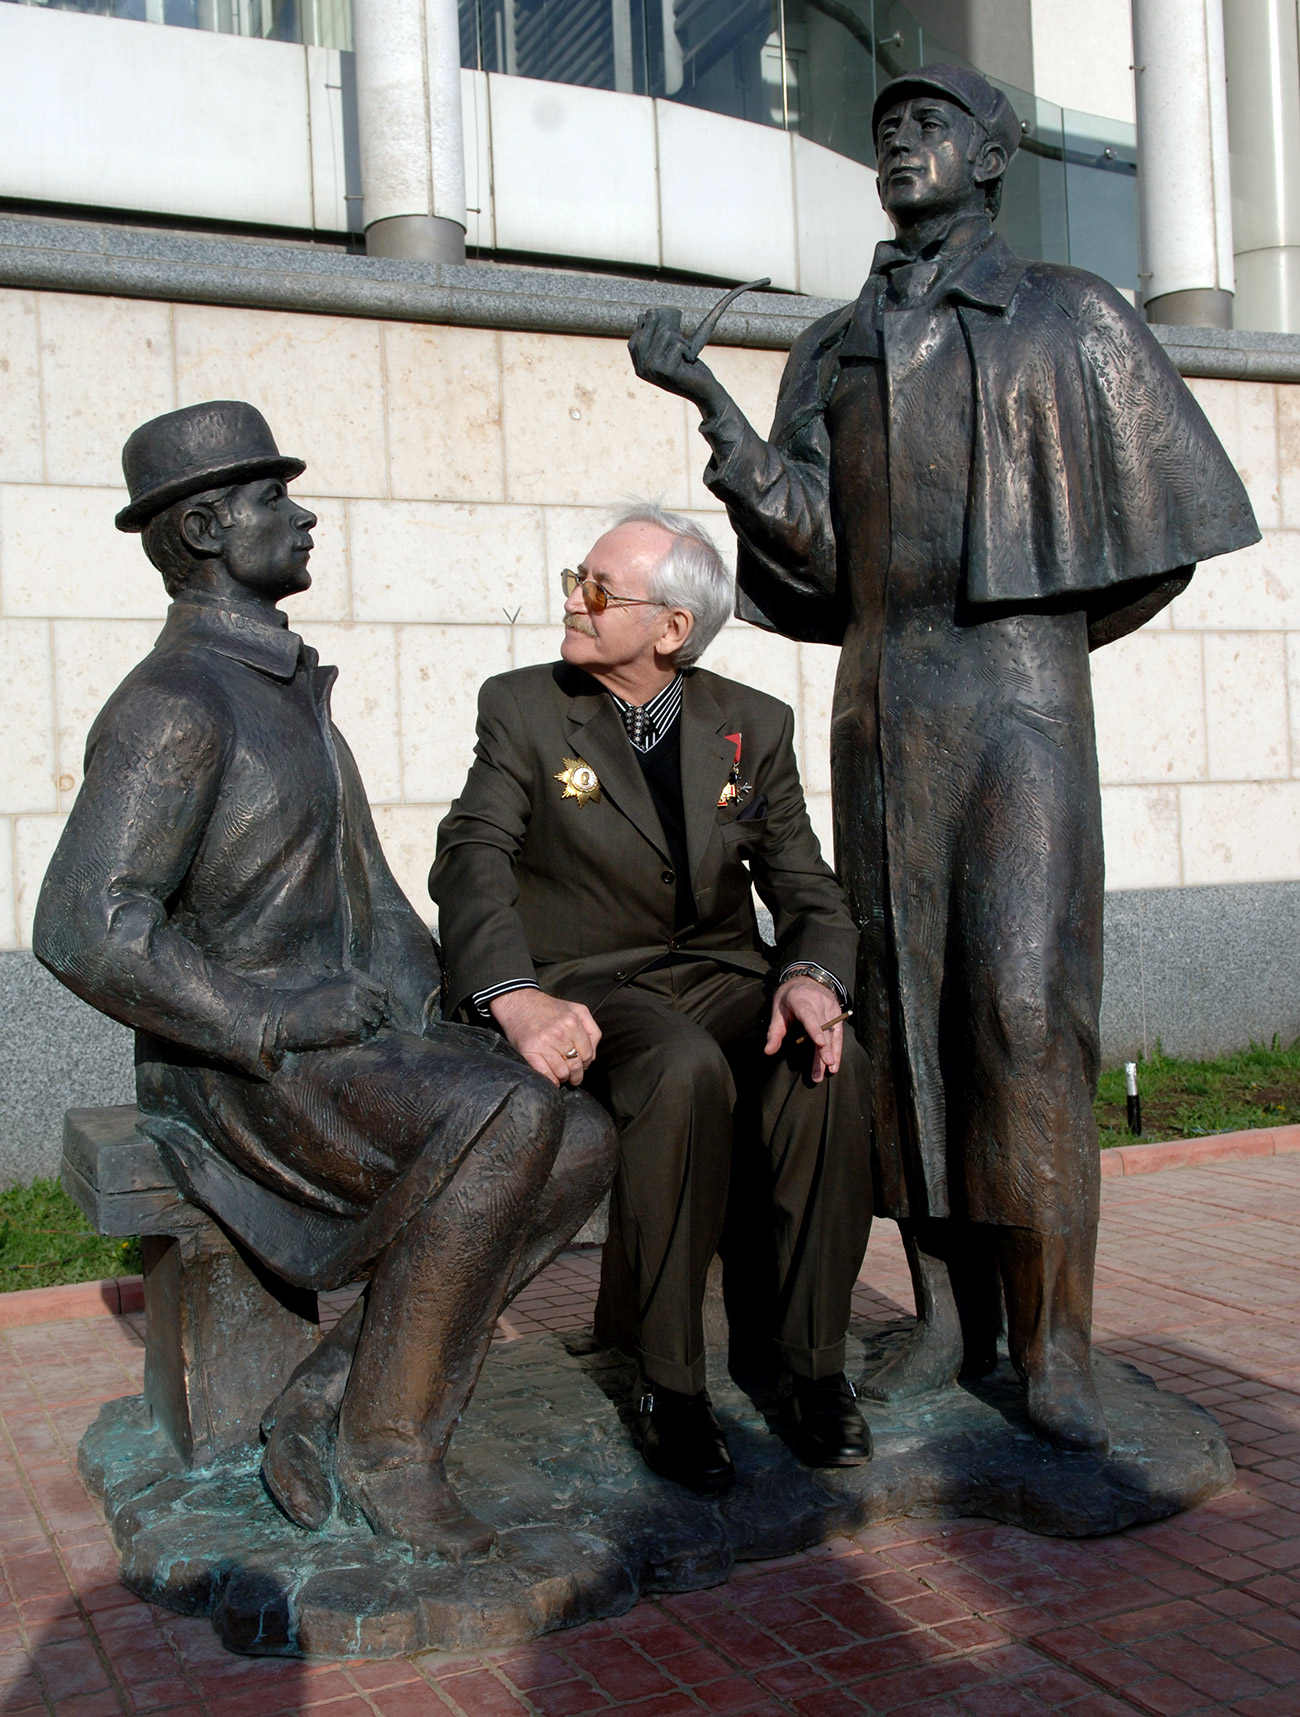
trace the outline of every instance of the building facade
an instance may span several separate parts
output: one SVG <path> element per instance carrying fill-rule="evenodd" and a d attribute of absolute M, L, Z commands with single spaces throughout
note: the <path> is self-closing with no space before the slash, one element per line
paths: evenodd
<path fill-rule="evenodd" d="M 789 339 L 832 302 L 855 294 L 883 230 L 863 118 L 875 79 L 924 57 L 976 62 L 1011 90 L 1028 129 L 1023 178 L 1008 190 L 1007 237 L 1026 252 L 1094 267 L 1145 303 L 1248 484 L 1265 540 L 1203 569 L 1163 615 L 1093 661 L 1108 854 L 1106 1053 L 1214 1051 L 1300 1029 L 1300 979 L 1288 954 L 1300 918 L 1300 337 L 1288 332 L 1285 183 L 1272 226 L 1244 227 L 1232 176 L 1233 0 L 1163 75 L 1175 110 L 1142 93 L 1144 0 L 1097 0 L 1080 53 L 1078 10 L 1054 0 L 914 0 L 912 7 L 729 0 L 353 0 L 353 5 L 106 0 L 101 9 L 56 9 L 0 1 L 0 1021 L 11 1053 L 0 1071 L 0 1179 L 51 1171 L 67 1103 L 130 1098 L 127 1036 L 58 990 L 29 953 L 35 893 L 78 783 L 88 723 L 121 676 L 152 644 L 166 601 L 137 541 L 111 526 L 123 499 L 118 453 L 127 432 L 150 415 L 208 397 L 248 397 L 270 420 L 282 446 L 308 462 L 298 487 L 320 516 L 312 591 L 291 605 L 291 622 L 338 665 L 337 718 L 356 750 L 393 869 L 421 912 L 436 828 L 468 765 L 476 690 L 487 674 L 556 654 L 560 571 L 590 544 L 610 508 L 640 496 L 695 513 L 725 540 L 727 522 L 699 480 L 706 452 L 682 403 L 638 385 L 626 357 L 625 333 L 644 306 L 665 301 L 698 315 L 722 283 L 770 276 L 725 325 L 710 361 L 759 426 L 766 427 Z M 835 655 L 732 623 L 709 653 L 709 665 L 758 684 L 793 704 L 812 813 L 829 846 L 827 724 Z M 1147 186 L 1191 176 L 1190 230 L 1152 229 Z M 1252 270 L 1272 323 L 1232 332 L 1233 286 Z M 1259 260 L 1243 267 L 1233 234 L 1246 231 Z M 1193 140 L 1170 165 L 1178 123 Z"/>

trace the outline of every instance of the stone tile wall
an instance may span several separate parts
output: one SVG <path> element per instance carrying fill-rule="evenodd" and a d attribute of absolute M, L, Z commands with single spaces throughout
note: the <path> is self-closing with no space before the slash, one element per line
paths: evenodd
<path fill-rule="evenodd" d="M 312 591 L 290 605 L 292 623 L 341 671 L 335 712 L 360 760 L 392 866 L 418 909 L 429 912 L 424 883 L 439 820 L 463 779 L 473 741 L 475 688 L 487 674 L 554 657 L 558 643 L 559 571 L 586 551 L 611 507 L 645 496 L 704 517 L 730 552 L 726 520 L 699 481 L 706 453 L 686 406 L 635 382 L 621 341 L 451 328 L 59 294 L 0 291 L 0 948 L 26 948 L 39 880 L 80 780 L 85 731 L 104 698 L 155 637 L 166 598 L 138 543 L 111 525 L 122 498 L 118 450 L 130 430 L 150 415 L 205 397 L 246 397 L 264 409 L 282 446 L 309 461 L 298 488 L 320 516 Z M 1260 547 L 1202 569 L 1188 593 L 1151 627 L 1094 658 L 1110 885 L 1121 889 L 1300 879 L 1300 388 L 1198 381 L 1194 388 L 1243 472 L 1266 534 Z M 767 636 L 733 622 L 708 654 L 708 666 L 758 684 L 793 704 L 813 818 L 829 844 L 827 732 L 835 652 Z M 710 361 L 758 425 L 767 427 L 783 354 L 716 348 Z"/>

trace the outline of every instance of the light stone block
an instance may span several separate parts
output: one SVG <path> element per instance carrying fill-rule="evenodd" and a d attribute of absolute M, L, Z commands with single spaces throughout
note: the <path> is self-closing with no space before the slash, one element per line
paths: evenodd
<path fill-rule="evenodd" d="M 293 630 L 301 631 L 303 624 L 311 622 L 347 622 L 351 617 L 350 580 L 347 553 L 347 506 L 342 500 L 300 494 L 295 487 L 291 492 L 297 501 L 316 515 L 318 522 L 312 533 L 314 544 L 309 566 L 312 583 L 308 590 L 289 599 L 283 609 Z"/>
<path fill-rule="evenodd" d="M 1189 377 L 1187 384 L 1201 405 L 1245 484 L 1261 530 L 1275 529 L 1281 524 L 1278 444 L 1278 418 L 1276 394 L 1273 384 Z"/>
<path fill-rule="evenodd" d="M 1288 690 L 1288 700 L 1290 732 L 1291 774 L 1300 777 L 1300 634 L 1286 634 Z"/>
<path fill-rule="evenodd" d="M 511 666 L 516 669 L 546 663 L 552 663 L 559 660 L 563 634 L 561 626 L 553 624 L 544 626 L 529 626 L 517 625 L 510 628 Z"/>
<path fill-rule="evenodd" d="M 810 793 L 829 792 L 831 788 L 830 731 L 835 682 L 840 653 L 837 647 L 809 644 L 799 644 L 801 740 L 805 788 Z"/>
<path fill-rule="evenodd" d="M 1166 782 L 1206 778 L 1206 723 L 1201 639 L 1195 634 L 1140 631 L 1092 654 L 1091 665 L 1100 775 L 1105 783 Z"/>
<path fill-rule="evenodd" d="M 1274 782 L 1188 785 L 1180 788 L 1183 865 L 1182 883 L 1190 886 L 1300 879 L 1300 781 Z"/>
<path fill-rule="evenodd" d="M 617 92 L 528 78 L 488 75 L 496 244 L 506 251 L 587 257 L 654 268 L 660 265 L 654 102 Z"/>
<path fill-rule="evenodd" d="M 766 437 L 770 429 L 786 353 L 719 346 L 709 348 L 705 360 L 759 435 Z M 688 407 L 688 462 L 691 487 L 690 506 L 717 509 L 722 505 L 703 484 L 703 473 L 710 456 L 709 445 L 698 432 L 699 411 L 693 405 Z"/>
<path fill-rule="evenodd" d="M 349 508 L 353 614 L 359 620 L 484 625 L 509 624 L 512 615 L 525 624 L 541 622 L 546 616 L 541 508 L 473 503 L 353 502 Z"/>
<path fill-rule="evenodd" d="M 90 727 L 111 694 L 136 664 L 150 652 L 161 628 L 156 621 L 99 621 L 59 620 L 51 624 L 55 689 L 58 809 L 69 810 L 83 777 L 84 752 Z"/>
<path fill-rule="evenodd" d="M 9 289 L 0 290 L 0 482 L 40 482 L 43 475 L 37 309 L 37 294 Z"/>
<path fill-rule="evenodd" d="M 0 487 L 0 612 L 13 617 L 163 619 L 168 601 L 160 576 L 144 555 L 138 536 L 119 533 L 113 526 L 114 515 L 127 501 L 125 489 L 7 485 Z"/>
<path fill-rule="evenodd" d="M 870 272 L 877 242 L 892 237 L 892 229 L 879 201 L 873 169 L 797 134 L 792 136 L 795 181 L 799 290 L 813 296 L 835 299 L 855 298 Z"/>
<path fill-rule="evenodd" d="M 401 752 L 395 627 L 383 625 L 325 624 L 303 628 L 305 641 L 316 649 L 323 664 L 338 666 L 339 674 L 331 698 L 333 719 L 352 750 L 370 801 L 399 801 L 402 797 Z"/>
<path fill-rule="evenodd" d="M 383 331 L 388 407 L 389 477 L 393 496 L 423 500 L 498 501 L 505 498 L 500 383 L 499 334 L 491 330 L 390 323 Z"/>
<path fill-rule="evenodd" d="M 1276 384 L 1278 436 L 1280 520 L 1282 526 L 1300 530 L 1300 385 Z"/>
<path fill-rule="evenodd" d="M 615 507 L 646 497 L 672 508 L 686 505 L 686 402 L 636 380 L 624 340 L 505 332 L 501 337 L 507 496 L 518 502 Z"/>
<path fill-rule="evenodd" d="M 19 947 L 18 931 L 15 910 L 15 887 L 13 841 L 13 822 L 11 818 L 0 816 L 0 950 L 9 951 Z"/>
<path fill-rule="evenodd" d="M 1179 886 L 1181 879 L 1179 788 L 1171 786 L 1103 786 L 1101 796 L 1105 854 L 1106 887 L 1113 890 Z"/>
<path fill-rule="evenodd" d="M 245 399 L 266 416 L 280 451 L 307 461 L 306 487 L 317 494 L 378 497 L 388 494 L 382 365 L 378 324 L 368 320 L 196 305 L 174 307 L 177 397 L 181 404 L 217 398 Z"/>
<path fill-rule="evenodd" d="M 1169 609 L 1174 630 L 1203 629 L 1248 630 L 1300 629 L 1300 531 L 1280 529 L 1267 531 L 1260 542 L 1247 548 L 1200 564 L 1187 590 L 1172 603 Z"/>
<path fill-rule="evenodd" d="M 1285 638 L 1279 633 L 1209 634 L 1204 638 L 1208 772 L 1211 781 L 1266 780 L 1290 775 L 1289 726 Z"/>
<path fill-rule="evenodd" d="M 17 947 L 30 950 L 32 938 L 32 924 L 43 878 L 66 821 L 63 815 L 17 816 L 14 820 L 14 858 Z"/>
<path fill-rule="evenodd" d="M 437 909 L 428 892 L 427 879 L 435 854 L 437 828 L 450 806 L 443 804 L 373 805 L 372 809 L 377 832 L 390 870 L 418 916 L 427 924 L 436 928 Z"/>
<path fill-rule="evenodd" d="M 55 782 L 54 693 L 49 624 L 37 619 L 0 620 L 0 765 L 0 810 L 10 813 L 57 810 L 58 804 Z"/>
<path fill-rule="evenodd" d="M 114 487 L 122 481 L 121 448 L 134 428 L 176 406 L 170 305 L 164 303 L 76 294 L 44 293 L 39 305 L 41 374 L 47 481 L 58 483 Z"/>
<path fill-rule="evenodd" d="M 398 631 L 404 794 L 407 803 L 447 803 L 459 794 L 473 758 L 478 690 L 484 679 L 511 669 L 510 629 L 505 626 L 428 626 L 402 626 Z"/>
<path fill-rule="evenodd" d="M 767 276 L 778 289 L 797 289 L 793 163 L 790 136 L 780 129 L 738 124 L 730 117 L 672 101 L 656 101 L 659 154 L 659 193 L 663 267 L 741 282 Z"/>

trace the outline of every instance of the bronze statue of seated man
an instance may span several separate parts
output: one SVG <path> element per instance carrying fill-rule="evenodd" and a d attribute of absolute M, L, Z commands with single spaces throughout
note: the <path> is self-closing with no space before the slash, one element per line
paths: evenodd
<path fill-rule="evenodd" d="M 131 435 L 122 457 L 131 499 L 117 525 L 138 532 L 173 601 L 157 645 L 115 691 L 89 733 L 84 783 L 45 880 L 35 924 L 36 955 L 76 994 L 135 1030 L 139 1114 L 183 1191 L 281 1279 L 325 1290 L 368 1275 L 366 1293 L 301 1366 L 265 1416 L 264 1477 L 279 1505 L 304 1528 L 323 1527 L 341 1492 L 379 1533 L 455 1559 L 491 1547 L 492 1530 L 467 1512 L 445 1477 L 444 1451 L 475 1384 L 500 1310 L 576 1231 L 604 1193 L 614 1172 L 615 1134 L 603 1112 L 579 1091 L 551 1086 L 489 1032 L 443 1022 L 437 946 L 389 873 L 354 760 L 329 715 L 334 671 L 288 627 L 278 602 L 307 588 L 314 516 L 286 491 L 304 462 L 280 455 L 263 417 L 247 403 L 212 402 L 160 416 Z"/>

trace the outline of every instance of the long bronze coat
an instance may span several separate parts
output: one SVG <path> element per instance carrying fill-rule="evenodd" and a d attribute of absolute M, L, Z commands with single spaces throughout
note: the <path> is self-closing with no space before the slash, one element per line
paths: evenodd
<path fill-rule="evenodd" d="M 142 1128 L 158 1141 L 181 1185 L 279 1274 L 301 1285 L 324 1288 L 352 1279 L 446 1181 L 488 1120 L 531 1073 L 517 1058 L 495 1053 L 496 1035 L 444 1023 L 439 1017 L 440 973 L 433 939 L 399 889 L 383 859 L 356 766 L 328 711 L 335 674 L 294 634 L 218 605 L 188 599 L 174 603 L 156 647 L 112 695 L 89 734 L 84 783 L 47 874 L 36 916 L 34 948 L 41 961 L 85 1000 L 136 1030 L 137 1086 Z M 387 988 L 391 1023 L 370 1041 L 350 1047 L 284 1054 L 275 1041 L 280 1012 L 293 992 L 350 971 L 368 974 Z"/>
<path fill-rule="evenodd" d="M 703 426 L 715 452 L 706 475 L 740 535 L 741 612 L 802 640 L 843 644 L 832 724 L 837 864 L 861 930 L 858 1021 L 877 1069 L 873 1119 L 881 1211 L 898 1216 L 947 1215 L 1049 1231 L 1095 1220 L 1098 1169 L 1090 1102 L 1097 1070 L 1103 867 L 1087 650 L 1139 626 L 1185 585 L 1196 561 L 1258 539 L 1246 493 L 1199 409 L 1152 336 L 1113 290 L 1089 274 L 1015 259 L 982 218 L 965 222 L 940 252 L 935 284 L 917 304 L 888 280 L 909 258 L 883 245 L 860 299 L 802 335 L 785 370 L 770 443 L 730 413 Z"/>

